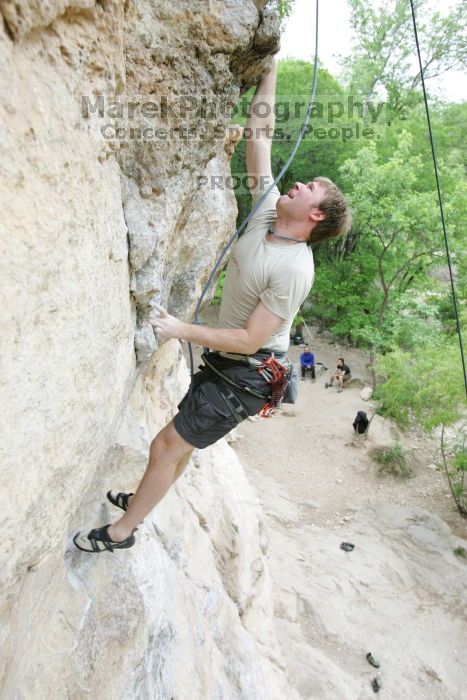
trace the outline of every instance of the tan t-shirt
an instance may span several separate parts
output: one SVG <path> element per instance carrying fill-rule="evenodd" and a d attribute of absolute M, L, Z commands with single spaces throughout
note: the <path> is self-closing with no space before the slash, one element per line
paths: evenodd
<path fill-rule="evenodd" d="M 275 205 L 280 195 L 278 188 L 274 187 L 249 222 L 245 232 L 235 244 L 228 262 L 218 324 L 219 328 L 243 328 L 260 301 L 269 310 L 282 318 L 283 322 L 271 337 L 262 346 L 275 351 L 285 351 L 289 348 L 290 330 L 294 318 L 310 290 L 314 279 L 314 263 L 311 248 L 305 243 L 290 244 L 277 238 L 278 243 L 268 242 L 265 238 L 269 224 L 273 223 L 277 217 Z M 253 193 L 253 207 L 262 193 L 258 188 Z"/>

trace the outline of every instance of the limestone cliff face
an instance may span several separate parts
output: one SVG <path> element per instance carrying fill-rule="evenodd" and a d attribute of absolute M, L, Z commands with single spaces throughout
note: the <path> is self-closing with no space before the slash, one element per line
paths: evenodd
<path fill-rule="evenodd" d="M 199 453 L 177 484 L 140 529 L 138 545 L 130 551 L 96 557 L 81 555 L 69 547 L 69 535 L 79 529 L 112 520 L 103 496 L 108 488 L 133 489 L 145 468 L 150 439 L 174 413 L 189 380 L 177 341 L 157 348 L 146 319 L 152 302 L 159 301 L 188 319 L 215 255 L 233 229 L 236 211 L 233 193 L 204 186 L 210 174 L 224 177 L 229 171 L 229 157 L 239 134 L 226 131 L 229 110 L 238 98 L 267 68 L 278 41 L 277 22 L 262 0 L 125 1 L 115 0 L 0 0 L 4 23 L 0 38 L 0 68 L 1 338 L 1 566 L 0 685 L 3 697 L 188 698 L 290 698 L 271 625 L 272 605 L 260 509 L 230 448 L 224 442 Z M 192 106 L 180 115 L 175 108 L 180 96 L 203 96 L 214 111 L 202 115 Z M 160 105 L 167 97 L 170 117 L 136 108 L 133 114 L 118 107 L 132 102 Z M 166 139 L 140 138 L 144 127 L 174 129 Z M 180 138 L 180 132 L 195 125 L 197 138 Z"/>

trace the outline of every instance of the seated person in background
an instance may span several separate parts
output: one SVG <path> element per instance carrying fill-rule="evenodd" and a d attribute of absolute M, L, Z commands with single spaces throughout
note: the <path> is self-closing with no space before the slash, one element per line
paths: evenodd
<path fill-rule="evenodd" d="M 330 383 L 325 382 L 325 389 L 333 385 L 333 381 L 336 380 L 338 387 L 337 391 L 338 393 L 342 392 L 343 386 L 347 382 L 351 379 L 351 372 L 350 368 L 346 365 L 343 358 L 338 358 L 336 370 L 331 376 L 331 380 Z"/>
<path fill-rule="evenodd" d="M 306 370 L 310 370 L 311 374 L 312 382 L 315 382 L 315 363 L 314 354 L 310 351 L 307 345 L 300 357 L 301 366 L 302 380 L 305 380 L 305 374 Z"/>

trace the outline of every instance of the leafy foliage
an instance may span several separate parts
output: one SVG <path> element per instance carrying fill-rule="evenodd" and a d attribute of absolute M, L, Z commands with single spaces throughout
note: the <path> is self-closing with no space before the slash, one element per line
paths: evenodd
<path fill-rule="evenodd" d="M 374 448 L 370 451 L 370 455 L 379 465 L 379 473 L 389 473 L 402 478 L 408 478 L 413 475 L 413 471 L 409 463 L 406 452 L 400 443 L 396 442 L 392 447 L 386 447 Z"/>
<path fill-rule="evenodd" d="M 465 476 L 467 469 L 467 431 L 465 393 L 462 373 L 459 361 L 459 352 L 454 339 L 444 339 L 417 349 L 411 353 L 404 352 L 398 349 L 379 359 L 379 369 L 386 374 L 386 381 L 377 387 L 375 398 L 381 402 L 380 413 L 394 419 L 402 426 L 408 428 L 414 421 L 429 431 L 441 426 L 440 447 L 444 470 L 452 493 L 460 513 L 467 518 L 467 495 Z M 455 425 L 458 438 L 453 444 L 447 444 L 445 436 L 446 426 Z"/>
<path fill-rule="evenodd" d="M 412 133 L 403 130 L 390 156 L 380 156 L 375 143 L 361 149 L 357 156 L 344 162 L 340 169 L 341 177 L 354 214 L 351 252 L 337 242 L 316 255 L 318 265 L 315 284 L 310 295 L 316 320 L 329 326 L 333 333 L 348 341 L 385 351 L 394 346 L 399 335 L 403 345 L 410 346 L 414 341 L 408 339 L 409 318 L 413 319 L 423 335 L 423 313 L 412 304 L 414 292 L 418 297 L 435 284 L 429 276 L 430 269 L 443 264 L 445 257 L 436 190 L 425 188 L 432 183 L 425 182 L 426 164 L 418 153 L 414 153 Z M 458 214 L 466 209 L 465 191 L 466 183 L 457 170 L 458 181 L 444 197 L 445 213 L 449 214 L 448 233 L 454 245 L 454 259 L 462 269 L 467 268 L 465 249 L 461 244 L 465 226 Z M 447 302 L 445 290 L 445 313 L 452 316 L 452 300 Z M 440 296 L 440 284 L 432 294 Z"/>
<path fill-rule="evenodd" d="M 386 93 L 391 118 L 396 116 L 403 117 L 422 100 L 420 88 L 421 76 L 418 63 L 414 64 L 410 61 L 415 49 L 410 4 L 405 0 L 389 0 L 383 4 L 377 4 L 372 0 L 347 0 L 351 10 L 351 22 L 357 41 L 357 46 L 351 56 L 344 61 L 346 80 L 350 92 L 358 92 L 371 97 L 383 89 Z M 435 10 L 429 0 L 414 0 L 424 77 L 427 81 L 452 69 L 461 70 L 467 66 L 467 15 L 464 2 L 458 1 L 447 15 Z"/>
<path fill-rule="evenodd" d="M 435 343 L 422 346 L 409 353 L 398 349 L 379 358 L 377 365 L 379 371 L 387 380 L 376 388 L 375 398 L 382 402 L 381 414 L 394 419 L 403 427 L 408 428 L 412 420 L 429 430 L 442 425 L 449 426 L 460 420 L 465 409 L 465 392 L 461 367 L 459 360 L 459 350 L 455 339 L 448 341 L 442 338 Z"/>
<path fill-rule="evenodd" d="M 275 8 L 278 13 L 280 19 L 284 20 L 289 17 L 292 13 L 295 0 L 270 0 L 270 5 Z"/>
<path fill-rule="evenodd" d="M 222 270 L 217 279 L 216 285 L 213 297 L 211 303 L 214 306 L 220 306 L 225 280 L 225 270 Z"/>

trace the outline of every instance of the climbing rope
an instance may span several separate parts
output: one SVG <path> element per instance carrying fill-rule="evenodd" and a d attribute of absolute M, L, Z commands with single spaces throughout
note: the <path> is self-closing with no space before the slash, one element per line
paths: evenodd
<path fill-rule="evenodd" d="M 426 113 L 432 154 L 438 197 L 442 227 L 449 271 L 454 310 L 462 363 L 465 389 L 467 396 L 467 381 L 466 366 L 458 310 L 455 285 L 447 234 L 438 172 L 436 155 L 433 137 L 428 103 L 419 44 L 416 20 L 413 0 L 410 0 L 416 46 L 417 50 Z"/>
<path fill-rule="evenodd" d="M 306 115 L 296 142 L 287 161 L 272 184 L 268 187 L 242 223 L 231 237 L 221 252 L 215 264 L 203 289 L 197 303 L 194 314 L 194 324 L 201 325 L 199 314 L 204 297 L 214 281 L 217 272 L 225 256 L 236 239 L 245 228 L 253 215 L 258 210 L 265 198 L 269 193 L 280 181 L 288 169 L 300 145 L 308 125 L 314 101 L 317 81 L 318 67 L 318 31 L 319 9 L 319 0 L 316 0 L 316 12 L 315 51 L 313 81 Z M 190 341 L 188 345 L 190 359 L 191 373 L 192 377 L 194 373 L 194 365 L 192 347 Z"/>

